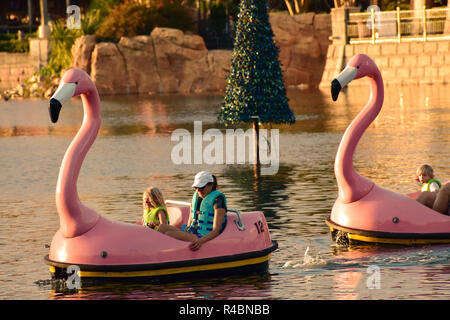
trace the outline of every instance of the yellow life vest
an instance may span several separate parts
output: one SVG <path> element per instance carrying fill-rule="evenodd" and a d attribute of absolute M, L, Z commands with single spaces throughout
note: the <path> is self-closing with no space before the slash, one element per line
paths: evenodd
<path fill-rule="evenodd" d="M 430 188 L 431 183 L 436 182 L 438 185 L 440 189 L 441 187 L 441 182 L 436 179 L 433 178 L 431 179 L 426 182 L 422 184 L 422 188 L 421 191 L 431 191 Z"/>
<path fill-rule="evenodd" d="M 165 212 L 166 218 L 166 223 L 169 223 L 169 217 L 166 208 L 160 206 L 150 210 L 150 208 L 146 208 L 144 209 L 143 218 L 143 226 L 148 227 L 150 227 L 146 224 L 151 223 L 151 222 L 160 224 L 160 222 L 158 216 L 159 211 L 163 210 Z M 156 226 L 152 229 L 157 230 L 158 226 Z"/>

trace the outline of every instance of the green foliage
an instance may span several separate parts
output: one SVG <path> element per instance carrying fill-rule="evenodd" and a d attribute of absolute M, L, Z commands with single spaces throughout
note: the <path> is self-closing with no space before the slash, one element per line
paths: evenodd
<path fill-rule="evenodd" d="M 22 41 L 14 39 L 10 40 L 0 40 L 0 52 L 19 53 L 24 53 L 29 52 L 29 41 Z"/>
<path fill-rule="evenodd" d="M 98 38 L 113 40 L 118 40 L 123 36 L 134 36 L 140 34 L 149 34 L 154 26 L 154 20 L 153 18 L 154 12 L 153 8 L 131 2 L 125 2 L 115 6 L 110 12 L 109 14 L 101 24 L 95 34 Z"/>
<path fill-rule="evenodd" d="M 119 0 L 96 0 L 91 1 L 90 8 L 81 18 L 81 30 L 67 28 L 65 19 L 56 20 L 51 23 L 51 34 L 49 47 L 50 51 L 49 56 L 49 64 L 39 71 L 39 74 L 45 77 L 50 77 L 54 75 L 58 75 L 65 69 L 70 67 L 72 58 L 71 49 L 76 39 L 81 36 L 84 35 L 94 34 L 105 17 L 114 5 L 121 2 Z"/>
<path fill-rule="evenodd" d="M 89 6 L 89 10 L 99 10 L 103 16 L 105 16 L 110 12 L 113 7 L 121 3 L 123 1 L 119 0 L 91 0 Z"/>
<path fill-rule="evenodd" d="M 278 57 L 279 51 L 273 40 L 273 34 L 267 13 L 266 0 L 242 0 L 239 13 L 234 48 L 232 55 L 230 73 L 227 79 L 226 91 L 223 104 L 218 116 L 219 122 L 225 125 L 232 125 L 242 122 L 250 122 L 252 116 L 259 116 L 260 123 L 295 123 L 295 118 L 289 107 L 280 64 Z"/>
<path fill-rule="evenodd" d="M 169 27 L 183 30 L 187 30 L 191 28 L 193 24 L 186 8 L 181 4 L 181 0 L 161 0 L 152 2 L 148 5 L 141 4 L 130 1 L 118 4 L 110 10 L 109 14 L 101 24 L 95 34 L 99 38 L 118 41 L 123 36 L 148 35 L 152 31 L 154 27 Z"/>
<path fill-rule="evenodd" d="M 50 40 L 49 47 L 50 45 L 49 61 L 48 65 L 44 68 L 40 70 L 40 74 L 44 76 L 50 76 L 56 74 L 60 74 L 62 70 L 70 67 L 72 55 L 71 54 L 71 48 L 77 37 L 81 36 L 82 34 L 81 30 L 67 28 L 65 24 L 65 20 L 61 19 L 52 22 L 52 27 Z"/>
<path fill-rule="evenodd" d="M 36 36 L 35 35 L 35 33 L 28 33 L 24 34 L 24 40 L 22 41 L 18 40 L 18 36 L 16 32 L 11 34 L 0 34 L 0 52 L 19 53 L 24 53 L 29 52 L 29 43 L 28 38 Z"/>
<path fill-rule="evenodd" d="M 81 20 L 81 28 L 84 35 L 91 35 L 95 34 L 104 18 L 100 9 L 94 9 L 87 11 L 84 15 Z"/>
<path fill-rule="evenodd" d="M 90 2 L 90 9 L 81 17 L 81 30 L 67 28 L 65 19 L 63 19 L 52 22 L 52 28 L 50 42 L 50 47 L 49 62 L 47 66 L 39 71 L 39 75 L 46 76 L 58 75 L 65 69 L 70 67 L 72 58 L 71 49 L 76 39 L 82 35 L 95 34 L 101 40 L 119 40 L 121 36 L 132 36 L 142 34 L 149 34 L 155 26 L 162 26 L 178 28 L 185 30 L 193 24 L 189 17 L 186 8 L 181 5 L 181 0 L 159 0 L 152 2 L 150 6 L 139 4 L 133 1 L 107 0 L 95 0 Z"/>
<path fill-rule="evenodd" d="M 121 36 L 132 36 L 142 34 L 149 34 L 155 26 L 169 27 L 187 30 L 193 26 L 193 22 L 188 13 L 187 9 L 181 4 L 182 0 L 151 0 L 149 5 L 139 4 L 134 1 L 108 0 L 92 0 L 86 13 L 81 16 L 81 30 L 67 28 L 65 19 L 58 20 L 51 23 L 51 28 L 49 64 L 38 72 L 42 76 L 58 75 L 65 69 L 71 66 L 71 49 L 76 39 L 82 35 L 95 34 L 101 40 L 119 40 Z M 29 52 L 29 41 L 19 41 L 16 34 L 8 35 L 0 34 L 0 51 L 15 52 Z"/>
<path fill-rule="evenodd" d="M 157 9 L 158 20 L 156 22 L 155 27 L 167 27 L 179 29 L 184 31 L 188 30 L 192 30 L 194 23 L 188 12 L 187 8 L 182 4 L 184 0 L 156 0 L 153 4 Z"/>

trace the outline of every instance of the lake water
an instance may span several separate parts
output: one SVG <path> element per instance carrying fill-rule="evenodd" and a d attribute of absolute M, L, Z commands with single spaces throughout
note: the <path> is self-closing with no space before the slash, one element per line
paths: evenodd
<path fill-rule="evenodd" d="M 218 177 L 219 187 L 227 196 L 229 207 L 243 211 L 262 210 L 270 226 L 272 237 L 278 241 L 279 249 L 272 254 L 269 271 L 266 275 L 227 278 L 165 284 L 106 284 L 74 292 L 57 289 L 43 260 L 53 236 L 59 227 L 54 197 L 58 171 L 64 153 L 82 121 L 81 99 L 72 99 L 63 106 L 59 123 L 50 124 L 47 100 L 20 100 L 0 102 L 0 299 L 289 299 L 450 299 L 450 245 L 407 247 L 368 246 L 345 248 L 335 247 L 325 221 L 338 194 L 333 169 L 335 154 L 344 130 L 366 102 L 369 96 L 368 87 L 351 88 L 333 104 L 327 91 L 287 91 L 291 106 L 296 116 L 296 123 L 291 126 L 274 127 L 280 129 L 279 148 L 280 167 L 276 175 L 255 178 L 252 165 L 225 164 L 203 165 L 173 164 L 171 152 L 176 142 L 171 141 L 172 131 L 184 128 L 194 133 L 194 121 L 202 120 L 202 129 L 215 128 L 220 96 L 186 96 L 176 95 L 154 96 L 103 97 L 103 121 L 99 135 L 83 164 L 78 183 L 78 191 L 82 201 L 109 219 L 133 223 L 141 217 L 141 193 L 150 185 L 160 186 L 167 199 L 189 201 L 192 194 L 191 186 L 195 173 L 203 169 L 211 171 Z M 418 187 L 413 180 L 416 168 L 423 163 L 433 165 L 438 180 L 450 180 L 450 88 L 445 86 L 387 87 L 384 108 L 362 138 L 355 153 L 355 166 L 359 172 L 381 186 L 402 193 L 416 191 Z M 379 269 L 379 287 L 370 286 L 373 267 Z"/>

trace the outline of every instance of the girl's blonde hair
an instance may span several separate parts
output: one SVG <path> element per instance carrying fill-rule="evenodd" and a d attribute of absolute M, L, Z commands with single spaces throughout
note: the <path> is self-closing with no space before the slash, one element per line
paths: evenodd
<path fill-rule="evenodd" d="M 143 196 L 143 206 L 144 208 L 148 208 L 150 207 L 146 200 L 148 200 L 153 207 L 157 207 L 161 206 L 165 208 L 166 208 L 165 201 L 163 196 L 162 193 L 159 188 L 151 186 L 144 191 Z"/>
<path fill-rule="evenodd" d="M 431 166 L 430 166 L 426 164 L 423 165 L 417 169 L 416 174 L 418 177 L 421 174 L 425 173 L 426 174 L 432 178 L 434 177 L 434 172 Z"/>

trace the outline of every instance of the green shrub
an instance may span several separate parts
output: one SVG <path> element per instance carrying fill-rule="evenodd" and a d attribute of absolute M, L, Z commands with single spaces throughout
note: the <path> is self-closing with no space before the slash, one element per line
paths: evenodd
<path fill-rule="evenodd" d="M 97 36 L 101 39 L 108 40 L 118 40 L 123 36 L 133 36 L 143 34 L 149 34 L 155 25 L 155 12 L 154 8 L 142 5 L 132 2 L 125 2 L 115 6 L 106 18 L 100 25 L 95 34 Z"/>
<path fill-rule="evenodd" d="M 121 3 L 123 1 L 119 0 L 91 0 L 89 4 L 89 11 L 92 10 L 98 10 L 100 11 L 102 16 L 107 16 L 113 7 Z"/>
<path fill-rule="evenodd" d="M 18 53 L 22 53 L 29 52 L 29 43 L 28 39 L 31 37 L 35 37 L 37 35 L 34 33 L 24 33 L 24 40 L 22 41 L 18 40 L 18 36 L 17 33 L 6 34 L 4 33 L 0 33 L 0 52 Z"/>
<path fill-rule="evenodd" d="M 13 33 L 14 34 L 6 33 L 0 33 L 0 40 L 12 40 L 17 39 L 17 34 Z"/>
<path fill-rule="evenodd" d="M 81 36 L 82 34 L 81 30 L 67 28 L 65 24 L 65 20 L 61 19 L 52 22 L 51 36 L 50 38 L 49 47 L 50 51 L 49 56 L 49 62 L 46 67 L 40 70 L 40 74 L 44 76 L 50 76 L 56 74 L 60 74 L 62 70 L 70 67 L 72 57 L 71 53 L 71 49 L 77 37 Z"/>
<path fill-rule="evenodd" d="M 95 34 L 100 40 L 108 40 L 117 41 L 123 36 L 148 35 L 156 27 L 169 27 L 184 30 L 188 30 L 192 28 L 193 24 L 192 20 L 189 15 L 188 10 L 181 4 L 181 0 L 160 0 L 153 1 L 148 5 L 141 4 L 131 1 L 119 4 L 113 7 L 106 18 L 100 25 Z"/>
<path fill-rule="evenodd" d="M 104 18 L 100 9 L 91 9 L 86 12 L 82 17 L 81 21 L 81 25 L 82 33 L 85 35 L 91 35 L 95 34 Z"/>
<path fill-rule="evenodd" d="M 159 27 L 167 27 L 179 29 L 185 31 L 190 30 L 194 27 L 194 22 L 190 16 L 187 8 L 182 4 L 183 0 L 159 0 L 154 4 L 157 8 L 158 15 L 161 17 L 159 21 L 156 26 Z"/>
<path fill-rule="evenodd" d="M 0 52 L 18 53 L 22 53 L 29 52 L 29 41 L 23 41 L 17 40 L 13 39 L 15 40 L 0 40 Z"/>

